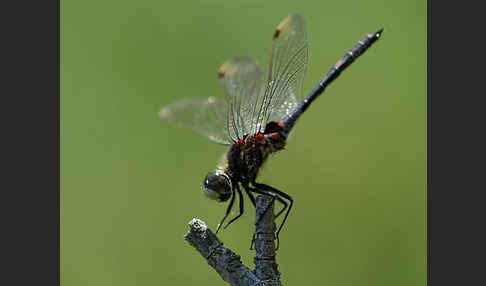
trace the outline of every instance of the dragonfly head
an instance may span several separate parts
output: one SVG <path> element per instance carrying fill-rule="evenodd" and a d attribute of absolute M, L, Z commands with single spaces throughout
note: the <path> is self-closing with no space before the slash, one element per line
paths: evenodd
<path fill-rule="evenodd" d="M 224 202 L 228 200 L 231 196 L 232 189 L 231 185 L 231 181 L 229 177 L 226 173 L 220 172 L 216 172 L 212 173 L 209 173 L 204 180 L 203 185 L 203 191 L 206 196 L 210 199 L 215 200 L 219 202 Z"/>

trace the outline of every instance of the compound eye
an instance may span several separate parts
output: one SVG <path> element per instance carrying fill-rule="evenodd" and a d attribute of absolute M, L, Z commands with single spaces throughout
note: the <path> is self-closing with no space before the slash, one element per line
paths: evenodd
<path fill-rule="evenodd" d="M 222 174 L 213 173 L 209 173 L 206 177 L 203 183 L 203 191 L 206 196 L 211 199 L 221 202 L 227 201 L 231 196 L 231 183 L 227 177 Z"/>

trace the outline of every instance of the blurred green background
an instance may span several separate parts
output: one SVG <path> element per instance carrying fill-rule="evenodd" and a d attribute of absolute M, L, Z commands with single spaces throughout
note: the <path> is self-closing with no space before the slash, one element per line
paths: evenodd
<path fill-rule="evenodd" d="M 61 4 L 61 283 L 66 286 L 89 285 L 221 285 L 225 284 L 198 253 L 183 239 L 190 218 L 200 217 L 214 230 L 228 205 L 214 203 L 202 195 L 201 184 L 206 173 L 212 170 L 226 149 L 209 141 L 191 130 L 160 121 L 157 116 L 160 107 L 179 99 L 194 96 L 221 95 L 215 72 L 221 64 L 233 55 L 249 55 L 267 67 L 274 29 L 283 18 L 294 11 L 300 11 L 306 17 L 310 56 L 303 92 L 307 93 L 339 58 L 366 34 L 385 27 L 384 35 L 374 46 L 334 82 L 299 121 L 286 149 L 271 158 L 259 179 L 292 195 L 295 200 L 294 208 L 281 234 L 281 248 L 276 257 L 285 285 L 426 285 L 426 1 L 162 1 L 83 1 L 63 0 Z M 253 268 L 253 251 L 249 250 L 254 214 L 251 210 L 219 236 L 225 244 L 241 255 L 244 263 Z"/>

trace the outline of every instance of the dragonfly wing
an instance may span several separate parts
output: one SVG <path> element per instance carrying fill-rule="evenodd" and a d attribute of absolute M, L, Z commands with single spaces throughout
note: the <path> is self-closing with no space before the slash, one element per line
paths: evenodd
<path fill-rule="evenodd" d="M 227 129 L 227 103 L 224 98 L 211 97 L 206 98 L 200 98 L 186 99 L 175 102 L 161 109 L 159 113 L 159 118 L 183 125 L 191 127 L 197 132 L 205 136 L 212 141 L 220 144 L 227 145 L 232 144 Z"/>
<path fill-rule="evenodd" d="M 223 87 L 228 103 L 228 129 L 230 133 L 230 137 L 236 140 L 243 139 L 245 135 L 252 135 L 256 130 L 255 126 L 259 123 L 257 110 L 263 100 L 263 70 L 257 62 L 246 56 L 236 56 L 225 62 L 220 68 L 218 72 L 218 76 Z"/>
<path fill-rule="evenodd" d="M 308 59 L 308 45 L 304 19 L 300 14 L 294 13 L 283 20 L 278 26 L 273 37 L 273 45 L 267 85 L 265 87 L 263 107 L 260 116 L 263 125 L 270 121 L 279 121 L 294 109 L 302 98 L 302 85 Z"/>

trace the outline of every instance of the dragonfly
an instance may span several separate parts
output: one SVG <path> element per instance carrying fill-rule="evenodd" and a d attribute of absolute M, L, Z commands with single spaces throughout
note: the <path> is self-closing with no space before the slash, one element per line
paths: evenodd
<path fill-rule="evenodd" d="M 177 101 L 161 109 L 159 115 L 162 119 L 188 126 L 214 142 L 228 147 L 215 171 L 208 173 L 202 184 L 202 191 L 210 199 L 220 202 L 229 202 L 226 212 L 217 227 L 216 234 L 231 212 L 237 195 L 239 200 L 239 214 L 226 223 L 225 228 L 242 216 L 244 212 L 244 201 L 241 186 L 255 207 L 255 195 L 267 195 L 284 205 L 274 218 L 278 218 L 285 210 L 285 215 L 274 237 L 277 241 L 276 250 L 279 246 L 279 235 L 292 208 L 294 200 L 290 195 L 269 185 L 257 182 L 257 177 L 261 168 L 270 155 L 284 149 L 286 141 L 296 122 L 318 96 L 353 62 L 381 37 L 383 29 L 367 35 L 342 56 L 306 97 L 301 91 L 308 58 L 308 44 L 304 18 L 300 13 L 293 13 L 285 18 L 277 27 L 273 35 L 271 55 L 269 69 L 266 75 L 258 62 L 246 56 L 236 56 L 223 63 L 216 74 L 223 90 L 223 96 L 212 96 L 201 98 L 193 98 Z"/>

